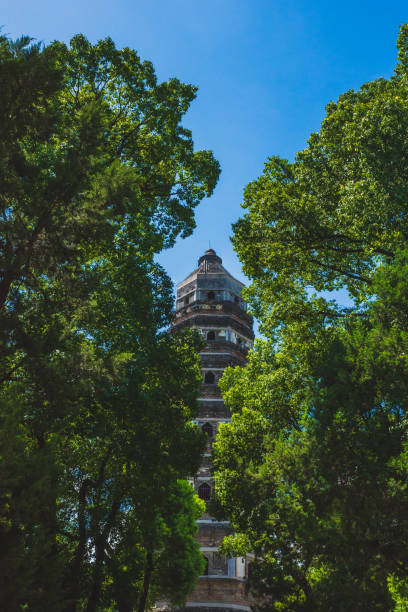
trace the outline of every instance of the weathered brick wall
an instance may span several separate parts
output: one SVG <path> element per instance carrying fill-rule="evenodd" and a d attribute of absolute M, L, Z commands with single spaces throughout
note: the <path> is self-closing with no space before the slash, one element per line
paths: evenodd
<path fill-rule="evenodd" d="M 201 577 L 198 582 L 192 594 L 189 595 L 186 605 L 190 602 L 201 602 L 228 603 L 233 604 L 248 605 L 248 600 L 246 590 L 246 585 L 245 581 L 237 578 L 219 577 Z"/>

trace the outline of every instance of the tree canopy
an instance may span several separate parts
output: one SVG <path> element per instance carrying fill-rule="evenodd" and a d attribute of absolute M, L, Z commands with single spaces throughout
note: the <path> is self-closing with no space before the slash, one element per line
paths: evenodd
<path fill-rule="evenodd" d="M 407 238 L 405 203 L 408 195 L 405 177 L 408 169 L 407 142 L 408 113 L 407 98 L 407 48 L 408 26 L 403 24 L 398 41 L 398 59 L 394 75 L 389 79 L 381 78 L 363 85 L 358 91 L 350 90 L 328 104 L 320 132 L 311 134 L 306 148 L 297 154 L 293 163 L 274 155 L 267 161 L 262 175 L 245 188 L 243 207 L 249 211 L 235 224 L 233 242 L 247 275 L 256 280 L 250 290 L 255 310 L 264 325 L 268 324 L 271 329 L 302 317 L 336 317 L 343 309 L 321 296 L 320 292 L 346 289 L 357 310 L 369 294 L 373 275 L 379 263 L 392 261 L 397 250 L 405 246 Z M 267 311 L 264 298 L 265 293 L 269 296 Z"/>
<path fill-rule="evenodd" d="M 189 422 L 195 413 L 200 377 L 199 356 L 200 340 L 193 334 L 168 334 L 173 299 L 171 281 L 153 256 L 194 229 L 194 207 L 215 189 L 220 167 L 210 151 L 194 151 L 192 134 L 180 123 L 198 89 L 174 79 L 158 84 L 151 62 L 142 62 L 133 49 L 117 49 L 110 38 L 93 44 L 80 34 L 67 45 L 57 41 L 45 47 L 25 37 L 15 41 L 0 37 L 0 345 L 1 491 L 0 526 L 2 532 L 0 606 L 9 610 L 144 610 L 157 596 L 181 603 L 202 568 L 202 556 L 194 539 L 195 523 L 203 505 L 183 479 L 197 470 L 205 441 L 200 431 Z"/>
<path fill-rule="evenodd" d="M 235 225 L 234 244 L 252 284 L 246 292 L 253 310 L 258 315 L 265 338 L 257 342 L 245 368 L 227 369 L 220 383 L 225 401 L 233 411 L 232 424 L 221 426 L 214 453 L 218 513 L 230 519 L 237 533 L 224 541 L 224 550 L 239 554 L 251 551 L 256 555 L 251 565 L 250 586 L 261 610 L 380 610 L 405 609 L 408 535 L 407 456 L 408 360 L 408 280 L 406 163 L 408 104 L 408 25 L 400 30 L 398 62 L 393 77 L 365 84 L 358 92 L 350 91 L 328 106 L 320 132 L 311 136 L 306 149 L 297 155 L 293 163 L 274 157 L 267 162 L 263 175 L 246 187 L 243 206 L 248 211 Z M 351 303 L 344 307 L 328 292 L 335 290 L 347 291 Z"/>

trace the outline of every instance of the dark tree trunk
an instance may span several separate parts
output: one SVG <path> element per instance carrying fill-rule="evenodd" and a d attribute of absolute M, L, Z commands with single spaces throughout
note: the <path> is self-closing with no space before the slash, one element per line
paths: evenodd
<path fill-rule="evenodd" d="M 67 586 L 67 597 L 69 602 L 64 612 L 76 612 L 77 606 L 77 602 L 80 596 L 80 576 L 86 545 L 89 535 L 86 525 L 86 509 L 88 492 L 90 488 L 95 489 L 102 485 L 105 475 L 106 466 L 112 451 L 112 445 L 109 445 L 101 462 L 96 482 L 88 478 L 83 481 L 80 488 L 78 500 L 78 544 L 72 564 L 69 579 L 69 583 Z M 112 516 L 112 512 L 117 512 L 115 502 L 114 503 L 109 518 Z M 97 555 L 100 548 L 101 546 L 97 546 Z M 108 520 L 108 528 L 110 531 L 109 519 Z M 100 537 L 104 536 L 103 532 Z M 119 508 L 119 501 L 117 508 Z"/>
<path fill-rule="evenodd" d="M 86 608 L 86 612 L 95 612 L 99 603 L 101 592 L 101 588 L 103 572 L 103 567 L 107 545 L 107 541 L 113 525 L 113 523 L 120 508 L 121 502 L 120 496 L 119 495 L 113 499 L 112 505 L 105 527 L 100 535 L 96 539 L 95 545 L 96 551 L 91 591 Z"/>
<path fill-rule="evenodd" d="M 144 577 L 142 593 L 139 601 L 138 612 L 145 612 L 149 592 L 151 577 L 153 570 L 153 555 L 151 551 L 147 552 L 146 560 Z"/>
<path fill-rule="evenodd" d="M 82 482 L 79 493 L 78 514 L 78 543 L 70 573 L 70 581 L 67 589 L 69 602 L 65 612 L 75 612 L 77 607 L 77 603 L 80 593 L 80 577 L 81 567 L 85 550 L 87 537 L 85 511 L 87 491 L 91 483 L 90 479 L 86 479 Z"/>

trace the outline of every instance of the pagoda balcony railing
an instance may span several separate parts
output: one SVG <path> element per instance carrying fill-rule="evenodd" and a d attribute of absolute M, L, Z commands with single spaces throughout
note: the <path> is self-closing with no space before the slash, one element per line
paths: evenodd
<path fill-rule="evenodd" d="M 226 348 L 228 348 L 232 350 L 240 353 L 246 356 L 248 352 L 249 348 L 241 344 L 218 338 L 214 340 L 206 340 L 206 349 L 213 349 L 217 351 L 221 351 Z"/>
<path fill-rule="evenodd" d="M 230 301 L 210 301 L 195 301 L 190 303 L 175 311 L 174 318 L 176 320 L 181 317 L 193 312 L 199 312 L 218 311 L 229 314 L 235 314 L 250 325 L 252 325 L 253 317 L 248 314 L 238 305 Z"/>

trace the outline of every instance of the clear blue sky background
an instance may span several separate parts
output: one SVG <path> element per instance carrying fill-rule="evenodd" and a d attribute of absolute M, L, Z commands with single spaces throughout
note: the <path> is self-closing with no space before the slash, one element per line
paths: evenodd
<path fill-rule="evenodd" d="M 111 0 L 0 0 L 2 32 L 14 37 L 26 33 L 45 42 L 57 39 L 68 41 L 73 34 L 81 32 L 93 41 L 110 35 L 118 45 L 135 48 L 141 57 L 152 61 L 161 80 L 174 76 L 199 86 L 198 96 L 183 123 L 193 131 L 196 148 L 212 149 L 222 165 L 222 175 L 214 196 L 201 204 L 197 212 L 197 229 L 191 238 L 179 241 L 175 248 L 160 256 L 160 261 L 175 282 L 182 280 L 193 268 L 198 258 L 210 243 L 222 257 L 227 268 L 243 281 L 239 263 L 230 244 L 231 225 L 239 216 L 243 187 L 258 176 L 268 155 L 277 154 L 292 159 L 295 153 L 303 148 L 310 133 L 317 130 L 324 116 L 324 106 L 344 91 L 381 76 L 387 77 L 392 73 L 396 54 L 395 45 L 399 24 L 408 20 L 408 2 L 353 1 L 331 2 L 324 0 Z"/>

